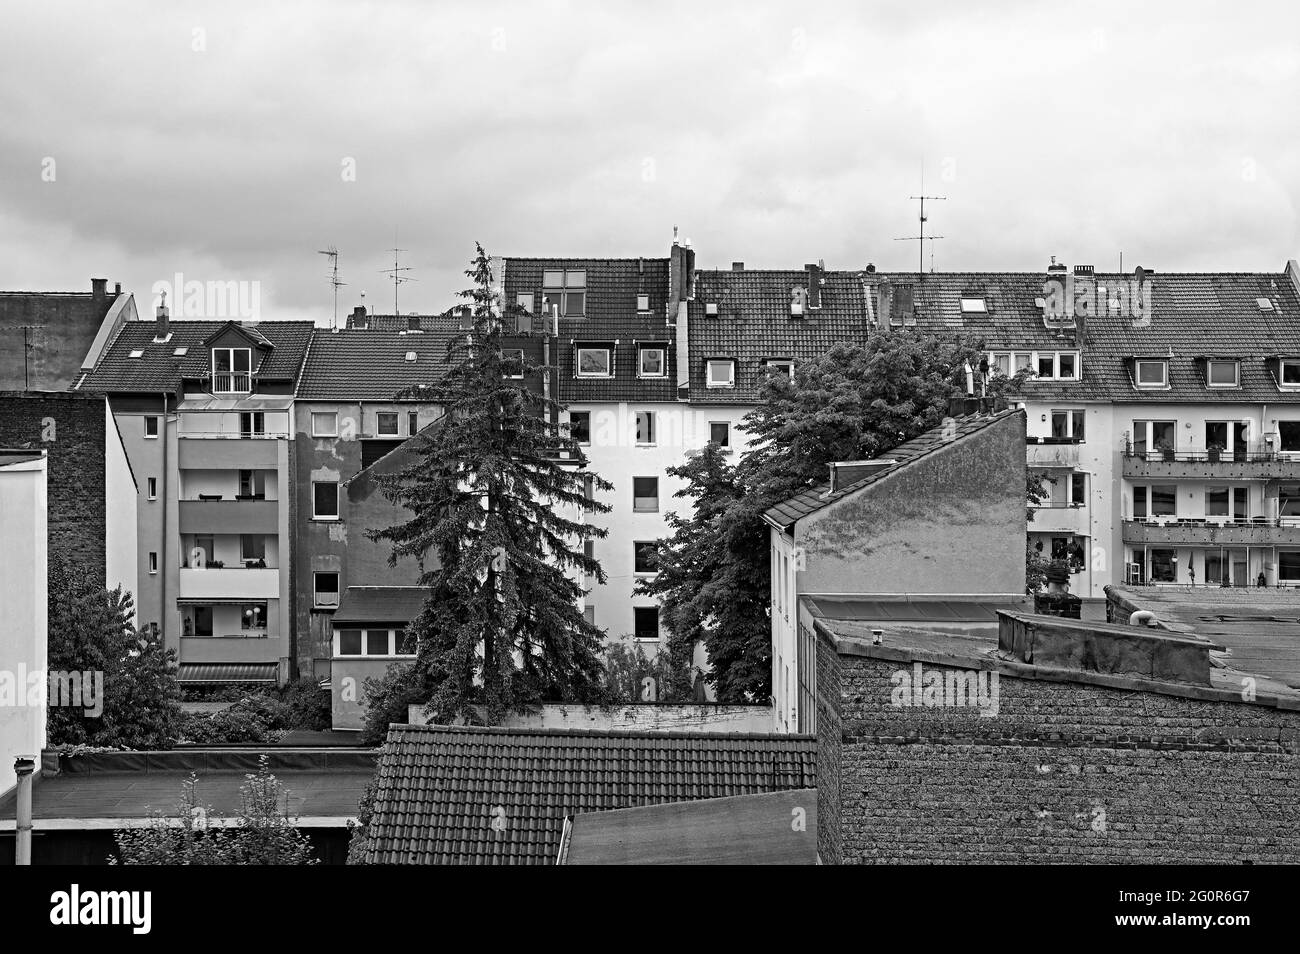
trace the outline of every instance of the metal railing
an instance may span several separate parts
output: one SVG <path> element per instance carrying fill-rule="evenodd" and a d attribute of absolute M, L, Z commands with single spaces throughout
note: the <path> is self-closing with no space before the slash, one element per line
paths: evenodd
<path fill-rule="evenodd" d="M 1264 445 L 1228 450 L 1224 449 L 1216 453 L 1207 449 L 1184 451 L 1135 447 L 1131 442 L 1126 442 L 1123 447 L 1123 457 L 1140 459 L 1152 462 L 1166 461 L 1173 462 L 1202 463 L 1229 462 L 1267 462 L 1291 459 L 1289 454 L 1284 456 L 1275 450 Z"/>

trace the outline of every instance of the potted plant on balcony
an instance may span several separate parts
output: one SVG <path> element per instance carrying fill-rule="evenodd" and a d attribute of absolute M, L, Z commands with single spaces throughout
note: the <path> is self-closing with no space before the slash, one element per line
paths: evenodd
<path fill-rule="evenodd" d="M 1212 463 L 1216 463 L 1220 461 L 1222 452 L 1225 448 L 1223 444 L 1215 442 L 1210 444 L 1207 448 L 1208 460 Z"/>
<path fill-rule="evenodd" d="M 218 560 L 210 560 L 206 563 L 209 568 L 224 568 L 224 561 Z"/>
<path fill-rule="evenodd" d="M 1161 453 L 1163 460 L 1168 461 L 1173 461 L 1175 457 L 1174 449 L 1171 443 L 1167 441 L 1161 441 L 1156 444 L 1156 450 Z"/>

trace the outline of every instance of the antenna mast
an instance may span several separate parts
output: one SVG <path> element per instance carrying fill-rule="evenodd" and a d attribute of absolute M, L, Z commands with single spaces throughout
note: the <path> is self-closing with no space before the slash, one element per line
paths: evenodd
<path fill-rule="evenodd" d="M 410 267 L 400 266 L 398 257 L 401 252 L 407 250 L 399 248 L 393 248 L 388 251 L 394 252 L 394 264 L 392 268 L 380 271 L 381 273 L 389 275 L 392 279 L 394 287 L 394 316 L 399 315 L 398 308 L 398 289 L 401 283 L 418 280 L 401 274 L 411 270 Z"/>
<path fill-rule="evenodd" d="M 338 288 L 348 283 L 340 281 L 338 271 L 338 260 L 339 252 L 335 246 L 331 245 L 325 250 L 318 250 L 318 253 L 329 257 L 331 262 L 331 269 L 330 282 L 334 290 L 334 312 L 331 330 L 337 329 L 338 309 Z"/>
<path fill-rule="evenodd" d="M 925 242 L 943 239 L 943 236 L 925 236 L 925 225 L 927 218 L 925 211 L 925 204 L 926 200 L 935 201 L 944 201 L 947 197 L 941 196 L 930 196 L 922 194 L 910 196 L 909 199 L 919 201 L 919 214 L 920 232 L 919 236 L 900 237 L 894 240 L 899 241 L 918 241 L 918 271 L 924 274 L 924 266 Z M 922 193 L 924 193 L 924 175 L 923 170 L 921 179 L 922 187 Z M 932 271 L 933 273 L 933 246 L 931 246 Z"/>

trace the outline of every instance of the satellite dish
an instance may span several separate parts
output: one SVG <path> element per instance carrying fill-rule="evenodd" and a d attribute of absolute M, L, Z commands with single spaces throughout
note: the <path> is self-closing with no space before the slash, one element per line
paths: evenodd
<path fill-rule="evenodd" d="M 195 569 L 206 569 L 206 551 L 201 547 L 195 547 L 190 551 L 189 560 L 190 566 Z"/>

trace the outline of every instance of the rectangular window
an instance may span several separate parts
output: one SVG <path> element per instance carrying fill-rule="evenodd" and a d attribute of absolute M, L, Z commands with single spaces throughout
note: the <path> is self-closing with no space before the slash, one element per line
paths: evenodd
<path fill-rule="evenodd" d="M 707 361 L 707 379 L 706 383 L 708 387 L 734 387 L 734 362 L 730 359 L 715 359 Z"/>
<path fill-rule="evenodd" d="M 408 412 L 408 431 L 411 436 L 413 436 L 418 433 L 418 412 Z"/>
<path fill-rule="evenodd" d="M 516 300 L 517 307 L 531 313 L 534 306 L 534 295 L 531 293 L 517 293 Z"/>
<path fill-rule="evenodd" d="M 583 551 L 586 559 L 591 560 L 595 559 L 594 540 L 585 540 L 583 546 Z M 594 576 L 591 572 L 584 571 L 584 576 L 588 581 Z"/>
<path fill-rule="evenodd" d="M 770 371 L 776 371 L 782 373 L 788 378 L 792 378 L 793 374 L 793 361 L 788 359 L 770 359 L 765 362 L 766 368 Z"/>
<path fill-rule="evenodd" d="M 213 348 L 212 353 L 212 389 L 214 393 L 247 393 L 251 391 L 251 348 Z"/>
<path fill-rule="evenodd" d="M 313 605 L 317 607 L 337 607 L 339 603 L 339 572 L 314 572 L 313 577 L 313 586 L 314 594 Z"/>
<path fill-rule="evenodd" d="M 240 429 L 242 437 L 265 436 L 265 417 L 264 412 L 240 412 Z"/>
<path fill-rule="evenodd" d="M 502 364 L 504 378 L 518 380 L 524 378 L 524 355 L 522 349 L 512 348 L 502 349 Z"/>
<path fill-rule="evenodd" d="M 634 607 L 634 621 L 635 639 L 644 641 L 659 640 L 658 607 Z"/>
<path fill-rule="evenodd" d="M 578 348 L 577 353 L 577 376 L 582 377 L 611 377 L 610 348 Z"/>
<path fill-rule="evenodd" d="M 1051 436 L 1055 439 L 1064 440 L 1083 441 L 1085 432 L 1085 411 L 1081 409 L 1059 409 L 1051 411 Z"/>
<path fill-rule="evenodd" d="M 1076 355 L 1073 353 L 1065 352 L 1058 355 L 1058 378 L 1064 380 L 1073 380 L 1077 378 Z"/>
<path fill-rule="evenodd" d="M 1010 376 L 1010 365 L 1011 355 L 1007 353 L 995 353 L 990 356 L 990 367 L 992 372 L 1004 376 Z"/>
<path fill-rule="evenodd" d="M 265 499 L 265 472 L 254 470 L 239 470 L 239 490 L 238 497 L 242 499 Z"/>
<path fill-rule="evenodd" d="M 1028 352 L 1016 352 L 1012 354 L 1013 362 L 1013 374 L 1032 368 L 1032 353 Z"/>
<path fill-rule="evenodd" d="M 1162 360 L 1138 360 L 1136 364 L 1136 370 L 1137 386 L 1142 387 L 1165 387 L 1167 379 L 1167 362 Z"/>
<path fill-rule="evenodd" d="M 1134 421 L 1133 438 L 1133 449 L 1135 454 L 1142 456 L 1150 454 L 1159 455 L 1168 450 L 1175 451 L 1176 421 Z"/>
<path fill-rule="evenodd" d="M 650 311 L 649 300 L 649 295 L 637 295 L 637 310 L 642 313 Z"/>
<path fill-rule="evenodd" d="M 644 377 L 665 377 L 666 373 L 665 349 L 644 347 L 639 350 L 639 376 Z"/>
<path fill-rule="evenodd" d="M 657 544 L 653 541 L 637 541 L 633 543 L 634 549 L 634 573 L 651 574 L 657 572 Z"/>
<path fill-rule="evenodd" d="M 246 562 L 265 561 L 265 536 L 260 534 L 240 534 L 241 561 Z"/>
<path fill-rule="evenodd" d="M 338 437 L 338 417 L 337 412 L 311 412 L 311 428 L 313 437 Z"/>
<path fill-rule="evenodd" d="M 1300 452 L 1300 421 L 1279 421 L 1278 426 L 1280 445 L 1279 449 L 1284 452 Z"/>
<path fill-rule="evenodd" d="M 147 496 L 149 500 L 157 500 L 157 477 L 149 477 L 147 480 Z"/>
<path fill-rule="evenodd" d="M 1236 520 L 1242 520 L 1248 518 L 1248 488 L 1239 486 L 1237 487 L 1213 487 L 1207 490 L 1205 496 L 1205 512 L 1207 516 L 1231 517 Z"/>
<path fill-rule="evenodd" d="M 570 435 L 577 443 L 585 445 L 590 444 L 590 412 L 582 411 L 580 412 L 570 412 Z"/>
<path fill-rule="evenodd" d="M 544 271 L 544 281 L 543 298 L 546 303 L 548 315 L 554 309 L 563 317 L 581 317 L 585 314 L 586 292 L 585 270 L 554 271 Z"/>
<path fill-rule="evenodd" d="M 1070 501 L 1071 505 L 1082 506 L 1087 503 L 1086 482 L 1087 474 L 1080 472 L 1071 472 Z"/>
<path fill-rule="evenodd" d="M 147 438 L 157 438 L 159 434 L 159 418 L 156 416 L 146 416 L 144 419 L 144 436 Z"/>
<path fill-rule="evenodd" d="M 339 656 L 362 656 L 363 640 L 363 630 L 338 630 Z"/>
<path fill-rule="evenodd" d="M 386 629 L 367 629 L 366 634 L 366 654 L 373 656 L 382 656 L 390 654 L 390 631 Z"/>
<path fill-rule="evenodd" d="M 1209 360 L 1207 364 L 1207 370 L 1208 386 L 1213 387 L 1238 387 L 1238 362 L 1229 360 Z"/>
<path fill-rule="evenodd" d="M 1300 582 L 1300 551 L 1278 551 L 1279 581 L 1294 584 Z"/>
<path fill-rule="evenodd" d="M 318 519 L 338 519 L 339 515 L 338 490 L 338 482 L 313 482 L 313 518 Z"/>
<path fill-rule="evenodd" d="M 636 412 L 636 443 L 640 445 L 651 445 L 655 443 L 655 416 L 653 412 Z"/>
<path fill-rule="evenodd" d="M 1134 486 L 1134 519 L 1147 519 L 1153 517 L 1176 516 L 1176 487 L 1169 485 Z"/>
<path fill-rule="evenodd" d="M 984 298 L 975 298 L 963 297 L 960 301 L 960 308 L 963 313 L 986 313 L 986 304 Z"/>
<path fill-rule="evenodd" d="M 730 443 L 730 430 L 731 426 L 729 422 L 712 422 L 709 424 L 710 432 L 710 441 L 717 444 L 721 447 L 729 447 Z"/>
<path fill-rule="evenodd" d="M 1300 387 L 1300 360 L 1283 360 L 1280 365 L 1281 379 L 1282 386 Z"/>
<path fill-rule="evenodd" d="M 634 512 L 657 512 L 659 508 L 658 491 L 658 477 L 633 477 Z"/>
<path fill-rule="evenodd" d="M 150 551 L 148 554 L 148 572 L 155 575 L 158 571 L 158 554 L 154 551 Z"/>
<path fill-rule="evenodd" d="M 253 631 L 265 631 L 267 624 L 267 603 L 253 603 L 240 606 L 241 624 L 241 629 Z"/>
<path fill-rule="evenodd" d="M 376 436 L 383 437 L 396 437 L 399 433 L 399 416 L 397 412 L 378 412 L 376 415 Z"/>
<path fill-rule="evenodd" d="M 1040 354 L 1038 358 L 1038 365 L 1037 376 L 1041 378 L 1055 378 L 1055 354 Z"/>
<path fill-rule="evenodd" d="M 1175 561 L 1176 551 L 1172 549 L 1152 549 L 1150 553 L 1151 557 L 1151 565 L 1150 578 L 1152 582 L 1175 582 Z"/>

